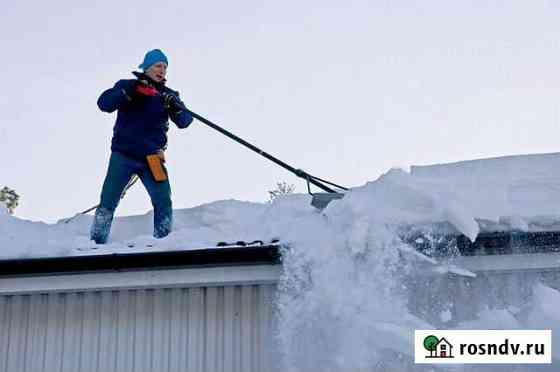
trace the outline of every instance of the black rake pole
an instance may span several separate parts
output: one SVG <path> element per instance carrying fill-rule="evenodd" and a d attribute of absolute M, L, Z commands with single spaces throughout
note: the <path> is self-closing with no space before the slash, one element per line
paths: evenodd
<path fill-rule="evenodd" d="M 70 222 L 78 216 L 87 214 L 88 213 L 92 211 L 97 209 L 100 205 L 98 204 L 83 211 L 63 221 L 66 224 Z M 139 178 L 137 175 L 133 175 L 132 177 L 127 184 L 120 197 L 120 199 L 123 199 L 127 191 L 137 182 Z"/>
<path fill-rule="evenodd" d="M 241 144 L 262 156 L 293 173 L 297 176 L 304 179 L 308 182 L 329 193 L 337 193 L 337 192 L 323 183 L 327 183 L 343 190 L 347 191 L 349 189 L 318 178 L 300 169 L 295 168 L 278 159 L 232 133 L 219 126 L 207 119 L 190 110 L 186 109 L 192 116 L 192 117 Z"/>

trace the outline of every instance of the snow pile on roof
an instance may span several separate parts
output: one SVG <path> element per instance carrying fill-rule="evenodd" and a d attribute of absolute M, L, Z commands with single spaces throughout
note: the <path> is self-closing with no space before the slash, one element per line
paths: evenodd
<path fill-rule="evenodd" d="M 272 204 L 226 200 L 175 211 L 174 231 L 167 239 L 157 240 L 151 237 L 153 216 L 150 211 L 147 215 L 116 218 L 109 244 L 92 253 L 126 251 L 192 249 L 213 246 L 220 241 L 228 242 L 279 239 L 284 240 L 297 239 L 312 240 L 325 233 L 317 229 L 315 218 L 328 218 L 337 229 L 351 229 L 350 238 L 356 247 L 366 241 L 367 227 L 374 223 L 411 224 L 446 222 L 456 230 L 474 239 L 485 221 L 493 221 L 493 228 L 504 229 L 538 230 L 560 228 L 560 179 L 555 173 L 560 167 L 560 154 L 543 154 L 470 161 L 441 165 L 412 167 L 410 174 L 394 168 L 376 180 L 351 190 L 342 200 L 334 201 L 321 214 L 309 205 L 310 197 L 306 195 L 294 195 L 283 198 Z M 53 225 L 22 220 L 8 214 L 0 207 L 0 257 L 76 255 L 76 248 L 92 247 L 88 237 L 92 216 L 81 216 L 69 223 L 59 222 Z"/>
<path fill-rule="evenodd" d="M 488 220 L 500 225 L 500 229 L 537 230 L 557 227 L 560 220 L 560 178 L 557 171 L 560 166 L 560 154 L 554 154 L 515 156 L 491 159 L 468 161 L 442 165 L 412 167 L 410 174 L 395 168 L 377 180 L 353 191 L 339 203 L 345 206 L 332 205 L 327 213 L 339 214 L 344 213 L 344 218 L 354 222 L 357 216 L 367 216 L 371 219 L 399 223 L 449 222 L 457 230 L 474 240 L 480 229 L 478 220 Z"/>

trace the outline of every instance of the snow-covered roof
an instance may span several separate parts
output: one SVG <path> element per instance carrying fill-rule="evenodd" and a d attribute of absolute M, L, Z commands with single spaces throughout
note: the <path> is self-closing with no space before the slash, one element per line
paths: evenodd
<path fill-rule="evenodd" d="M 141 216 L 116 217 L 109 244 L 95 247 L 88 239 L 92 216 L 80 216 L 67 223 L 62 220 L 55 224 L 26 221 L 4 212 L 0 213 L 0 258 L 44 257 L 195 249 L 199 247 L 211 247 L 222 241 L 230 242 L 279 239 L 286 243 L 309 242 L 320 245 L 333 239 L 344 239 L 354 248 L 366 245 L 371 239 L 371 225 L 440 226 L 442 233 L 461 233 L 473 241 L 480 232 L 505 231 L 547 231 L 560 230 L 560 178 L 556 173 L 560 166 L 560 153 L 552 153 L 467 161 L 449 164 L 411 167 L 410 172 L 398 169 L 392 169 L 377 179 L 350 190 L 343 199 L 332 202 L 321 212 L 310 206 L 310 196 L 302 193 L 279 198 L 272 203 L 258 203 L 229 200 L 218 201 L 193 208 L 175 210 L 174 232 L 165 239 L 157 240 L 151 237 L 153 216 L 151 212 Z"/>

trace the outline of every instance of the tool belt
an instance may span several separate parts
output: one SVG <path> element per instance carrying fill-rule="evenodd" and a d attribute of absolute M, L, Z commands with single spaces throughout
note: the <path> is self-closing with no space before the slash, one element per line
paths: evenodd
<path fill-rule="evenodd" d="M 146 155 L 147 162 L 151 172 L 156 182 L 160 182 L 165 181 L 168 179 L 166 170 L 163 165 L 165 161 L 165 156 L 163 150 L 161 150 L 156 154 Z"/>

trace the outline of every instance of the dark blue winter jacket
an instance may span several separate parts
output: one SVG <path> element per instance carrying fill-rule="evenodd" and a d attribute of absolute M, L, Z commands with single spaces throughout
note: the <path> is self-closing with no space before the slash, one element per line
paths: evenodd
<path fill-rule="evenodd" d="M 111 150 L 142 161 L 147 155 L 156 153 L 167 146 L 167 133 L 170 119 L 180 128 L 187 128 L 193 120 L 191 114 L 186 110 L 171 113 L 166 109 L 162 94 L 169 93 L 179 96 L 178 92 L 174 91 L 162 84 L 158 84 L 150 80 L 147 76 L 135 73 L 138 77 L 148 81 L 161 93 L 154 96 L 146 96 L 134 94 L 134 88 L 137 80 L 133 79 L 127 80 L 120 80 L 111 88 L 103 92 L 98 100 L 98 106 L 102 111 L 111 113 L 118 109 L 116 122 L 114 127 Z"/>

